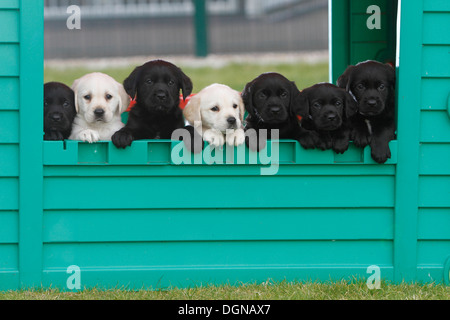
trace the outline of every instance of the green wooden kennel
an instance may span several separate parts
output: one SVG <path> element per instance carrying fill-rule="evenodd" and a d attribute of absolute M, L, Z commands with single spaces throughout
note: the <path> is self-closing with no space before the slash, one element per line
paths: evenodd
<path fill-rule="evenodd" d="M 450 112 L 450 2 L 446 0 L 408 0 L 399 5 L 400 33 L 396 32 L 397 8 L 388 1 L 330 0 L 331 78 L 333 82 L 346 65 L 368 59 L 397 60 L 398 140 L 391 142 L 392 158 L 384 165 L 373 163 L 369 149 L 360 150 L 353 147 L 341 156 L 330 151 L 303 150 L 296 141 L 283 141 L 269 145 L 272 151 L 279 147 L 278 172 L 272 175 L 261 174 L 261 169 L 270 167 L 261 156 L 256 156 L 243 147 L 216 159 L 200 156 L 191 164 L 178 164 L 172 157 L 173 150 L 181 146 L 177 141 L 137 141 L 127 150 L 118 150 L 109 142 L 86 144 L 73 141 L 55 142 L 43 141 L 43 1 L 27 0 L 2 0 L 0 4 L 0 193 L 0 290 L 36 287 L 54 287 L 69 289 L 70 277 L 77 274 L 80 287 L 158 288 L 274 280 L 323 281 L 345 279 L 365 279 L 372 274 L 370 266 L 378 266 L 381 278 L 396 283 L 404 281 L 448 283 L 450 263 Z M 366 30 L 367 7 L 376 3 L 381 11 L 381 29 Z M 245 163 L 235 163 L 240 151 Z"/>

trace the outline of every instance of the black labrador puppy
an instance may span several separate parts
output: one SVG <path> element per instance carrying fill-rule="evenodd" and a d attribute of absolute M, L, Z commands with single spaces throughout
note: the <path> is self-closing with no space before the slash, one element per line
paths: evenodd
<path fill-rule="evenodd" d="M 395 71 L 392 66 L 371 60 L 353 66 L 349 66 L 346 70 L 339 78 L 337 82 L 338 86 L 346 89 L 349 93 L 353 95 L 357 103 L 354 114 L 350 119 L 351 131 L 351 139 L 357 147 L 364 147 L 370 144 L 372 158 L 379 163 L 385 163 L 391 156 L 389 142 L 395 138 L 396 126 L 395 83 Z"/>
<path fill-rule="evenodd" d="M 161 60 L 154 60 L 148 62 L 141 66 L 135 68 L 128 78 L 124 80 L 124 87 L 126 91 L 130 96 L 135 98 L 136 103 L 129 113 L 127 124 L 112 136 L 112 141 L 115 146 L 119 148 L 125 148 L 131 145 L 133 140 L 150 139 L 171 139 L 172 132 L 179 128 L 183 128 L 185 124 L 182 111 L 179 107 L 181 90 L 184 99 L 191 94 L 193 87 L 192 82 L 188 76 L 184 74 L 182 70 L 173 64 L 169 62 Z"/>
<path fill-rule="evenodd" d="M 348 115 L 352 115 L 356 106 L 356 102 L 351 95 L 341 88 L 329 83 L 320 83 L 305 89 L 300 93 L 301 99 L 300 105 L 294 110 L 295 114 L 301 117 L 300 125 L 306 129 L 313 131 L 317 134 L 318 140 L 314 147 L 324 150 L 332 149 L 337 153 L 343 153 L 348 149 L 350 132 L 348 122 Z"/>
<path fill-rule="evenodd" d="M 295 105 L 300 104 L 300 93 L 295 83 L 289 80 L 279 73 L 264 73 L 245 85 L 242 95 L 243 100 L 247 113 L 245 131 L 246 129 L 246 143 L 249 148 L 254 151 L 258 151 L 262 149 L 266 146 L 266 141 L 260 130 L 267 129 L 267 139 L 271 139 L 271 130 L 278 130 L 279 134 L 279 139 L 293 139 L 310 144 L 315 142 L 307 132 L 298 125 L 298 121 L 293 112 Z"/>
<path fill-rule="evenodd" d="M 71 133 L 73 121 L 76 115 L 74 96 L 73 90 L 65 84 L 57 82 L 48 82 L 44 84 L 44 140 L 63 140 L 68 138 Z"/>

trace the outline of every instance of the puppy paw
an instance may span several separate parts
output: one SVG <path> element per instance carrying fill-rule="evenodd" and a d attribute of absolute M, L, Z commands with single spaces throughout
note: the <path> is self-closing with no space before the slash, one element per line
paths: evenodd
<path fill-rule="evenodd" d="M 343 139 L 341 140 L 337 140 L 333 141 L 333 145 L 332 148 L 336 153 L 341 154 L 348 150 L 349 144 L 349 143 L 348 139 Z"/>
<path fill-rule="evenodd" d="M 222 133 L 211 129 L 204 131 L 203 137 L 204 141 L 208 142 L 211 146 L 212 147 L 214 148 L 223 146 L 225 142 L 225 139 Z"/>
<path fill-rule="evenodd" d="M 332 148 L 332 144 L 331 140 L 326 139 L 322 139 L 316 144 L 316 148 L 323 150 L 327 150 Z"/>
<path fill-rule="evenodd" d="M 317 133 L 313 132 L 307 132 L 309 133 L 302 134 L 299 138 L 298 140 L 301 145 L 304 149 L 313 149 L 317 146 L 322 143 L 320 138 Z"/>
<path fill-rule="evenodd" d="M 351 134 L 351 139 L 356 147 L 361 148 L 363 148 L 370 144 L 370 138 L 368 135 L 355 130 L 353 130 Z"/>
<path fill-rule="evenodd" d="M 44 135 L 44 140 L 55 141 L 64 140 L 64 137 L 62 133 L 58 131 L 52 131 L 50 132 L 46 132 Z"/>
<path fill-rule="evenodd" d="M 237 146 L 242 145 L 245 141 L 245 134 L 243 129 L 238 129 L 231 132 L 227 132 L 226 137 L 226 141 L 229 146 Z"/>
<path fill-rule="evenodd" d="M 113 134 L 113 135 L 111 139 L 113 143 L 117 148 L 121 148 L 125 149 L 126 147 L 131 146 L 132 142 L 134 139 L 133 135 L 127 130 L 122 129 Z"/>
<path fill-rule="evenodd" d="M 388 144 L 383 145 L 379 144 L 372 144 L 371 147 L 371 153 L 372 159 L 378 163 L 382 164 L 386 162 L 390 157 L 391 159 L 391 152 Z"/>
<path fill-rule="evenodd" d="M 95 131 L 90 129 L 88 129 L 81 131 L 78 135 L 78 140 L 80 140 L 86 142 L 93 143 L 99 141 L 100 136 L 99 136 L 98 132 Z"/>
<path fill-rule="evenodd" d="M 244 136 L 245 142 L 247 146 L 250 150 L 254 152 L 258 152 L 266 147 L 267 143 L 267 139 L 263 138 L 262 137 L 257 135 L 256 131 L 247 131 L 247 135 Z"/>
<path fill-rule="evenodd" d="M 192 153 L 196 154 L 202 152 L 202 151 L 204 147 L 204 142 L 201 136 L 193 126 L 186 126 L 185 129 L 189 132 L 190 138 L 190 143 L 186 141 L 184 141 L 186 148 Z"/>

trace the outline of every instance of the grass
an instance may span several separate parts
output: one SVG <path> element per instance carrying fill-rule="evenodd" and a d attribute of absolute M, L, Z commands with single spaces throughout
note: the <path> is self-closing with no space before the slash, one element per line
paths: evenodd
<path fill-rule="evenodd" d="M 237 286 L 226 285 L 222 286 L 212 286 L 196 288 L 161 290 L 149 291 L 151 290 L 131 291 L 117 289 L 113 290 L 104 290 L 92 289 L 75 292 L 63 292 L 55 289 L 43 290 L 12 291 L 0 293 L 0 300 L 450 300 L 450 287 L 439 285 L 402 284 L 396 285 L 383 282 L 379 290 L 369 290 L 364 282 L 360 281 L 350 282 L 345 281 L 325 283 L 274 282 L 268 281 L 262 284 L 244 284 Z"/>
<path fill-rule="evenodd" d="M 208 85 L 214 83 L 221 83 L 229 86 L 236 90 L 240 91 L 244 88 L 245 84 L 252 80 L 262 73 L 267 72 L 277 72 L 282 74 L 290 80 L 295 82 L 300 90 L 319 82 L 324 82 L 328 81 L 328 63 L 309 64 L 300 62 L 295 64 L 283 63 L 267 65 L 240 63 L 232 63 L 226 66 L 218 68 L 206 67 L 192 67 L 179 65 L 182 69 L 191 79 L 194 85 L 194 93 L 199 91 Z M 77 68 L 73 67 L 62 70 L 56 68 L 46 67 L 44 70 L 44 82 L 55 81 L 62 82 L 70 86 L 74 80 L 85 74 L 93 71 L 86 68 Z M 99 69 L 94 71 L 103 72 L 111 76 L 121 83 L 131 72 L 135 66 L 111 68 Z"/>

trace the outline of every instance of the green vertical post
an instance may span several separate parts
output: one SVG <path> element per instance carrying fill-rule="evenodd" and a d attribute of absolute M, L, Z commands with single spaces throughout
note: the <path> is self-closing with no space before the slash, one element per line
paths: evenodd
<path fill-rule="evenodd" d="M 43 247 L 42 238 L 43 212 L 43 99 L 43 62 L 44 58 L 43 47 L 44 38 L 43 1 L 20 0 L 20 50 L 19 97 L 20 101 L 19 108 L 19 229 L 19 279 L 21 288 L 29 288 L 41 285 L 42 271 L 42 251 Z"/>
<path fill-rule="evenodd" d="M 208 26 L 207 15 L 206 0 L 194 0 L 195 12 L 194 18 L 195 34 L 195 53 L 197 57 L 206 57 L 208 54 Z"/>
<path fill-rule="evenodd" d="M 411 0 L 407 2 L 403 0 L 401 8 L 400 46 L 397 50 L 399 57 L 399 66 L 397 74 L 398 115 L 398 160 L 396 176 L 395 209 L 394 257 L 394 274 L 396 282 L 408 282 L 416 280 L 417 264 L 417 249 L 419 180 L 420 130 L 421 73 L 422 59 L 422 0 Z"/>

